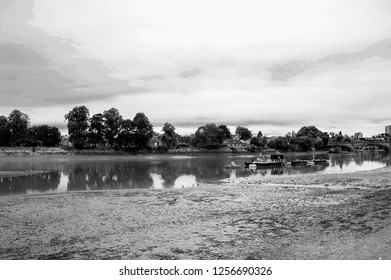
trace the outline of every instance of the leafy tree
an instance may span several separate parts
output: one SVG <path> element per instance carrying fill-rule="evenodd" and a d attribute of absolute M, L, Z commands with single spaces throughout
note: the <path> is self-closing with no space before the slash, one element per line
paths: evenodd
<path fill-rule="evenodd" d="M 115 140 L 118 135 L 120 131 L 123 118 L 122 117 L 119 113 L 119 112 L 115 107 L 103 112 L 104 123 L 104 127 L 105 127 L 104 131 L 104 135 L 110 146 L 113 147 L 116 141 Z"/>
<path fill-rule="evenodd" d="M 263 134 L 260 130 L 257 135 L 257 138 L 262 138 L 263 136 Z"/>
<path fill-rule="evenodd" d="M 221 132 L 224 138 L 224 140 L 229 139 L 233 136 L 232 135 L 229 128 L 225 125 L 221 125 L 217 127 L 221 130 Z"/>
<path fill-rule="evenodd" d="M 89 139 L 95 146 L 96 147 L 98 143 L 99 144 L 104 142 L 104 130 L 105 132 L 104 119 L 103 114 L 99 113 L 98 114 L 94 114 L 90 119 L 89 138 Z"/>
<path fill-rule="evenodd" d="M 152 138 L 153 134 L 153 127 L 149 120 L 145 115 L 144 113 L 137 113 L 134 118 L 133 120 L 134 134 L 134 138 L 135 148 L 138 150 L 147 148 L 150 139 Z"/>
<path fill-rule="evenodd" d="M 74 144 L 75 148 L 79 149 L 83 148 L 86 141 L 87 131 L 89 127 L 89 111 L 87 107 L 83 105 L 79 106 L 75 106 L 69 113 L 64 116 L 67 121 L 67 125 L 70 141 Z"/>
<path fill-rule="evenodd" d="M 297 132 L 296 136 L 298 137 L 307 136 L 312 136 L 310 137 L 315 138 L 319 136 L 322 136 L 323 132 L 318 129 L 314 126 L 304 126 Z"/>
<path fill-rule="evenodd" d="M 336 141 L 338 142 L 342 142 L 343 138 L 344 138 L 341 131 L 340 131 L 336 137 Z"/>
<path fill-rule="evenodd" d="M 251 138 L 252 136 L 252 132 L 247 128 L 239 126 L 237 126 L 235 133 L 240 137 L 238 138 L 245 141 Z"/>
<path fill-rule="evenodd" d="M 323 143 L 323 147 L 322 147 L 323 149 L 327 148 L 327 146 L 330 140 L 330 136 L 329 133 L 325 132 L 324 131 L 322 136 L 319 137 L 322 139 Z"/>
<path fill-rule="evenodd" d="M 252 145 L 257 147 L 261 147 L 262 146 L 261 139 L 257 137 L 252 137 L 250 143 Z"/>
<path fill-rule="evenodd" d="M 299 144 L 300 151 L 301 150 L 305 149 L 305 150 L 314 148 L 318 150 L 324 149 L 327 147 L 330 137 L 328 133 L 327 132 L 323 132 L 318 129 L 314 126 L 304 126 L 297 132 L 296 136 L 297 138 L 304 137 L 306 137 L 298 141 L 302 144 Z M 308 141 L 312 143 L 309 144 L 310 148 L 308 148 Z"/>
<path fill-rule="evenodd" d="M 299 148 L 299 151 L 303 151 L 303 152 L 312 150 L 313 146 L 313 142 L 311 138 L 307 136 L 296 137 L 297 144 Z"/>
<path fill-rule="evenodd" d="M 274 138 L 273 138 L 269 140 L 268 145 L 270 148 L 283 151 L 287 151 L 289 148 L 289 143 L 287 138 L 283 136 L 279 136 Z"/>
<path fill-rule="evenodd" d="M 28 115 L 18 110 L 13 110 L 10 114 L 8 118 L 8 125 L 10 129 L 11 133 L 11 137 L 10 141 L 12 146 L 19 146 L 25 144 L 27 137 L 28 128 L 30 123 L 30 119 Z"/>
<path fill-rule="evenodd" d="M 121 126 L 121 131 L 120 131 L 116 140 L 116 147 L 119 148 L 126 150 L 134 150 L 136 146 L 135 141 L 135 136 L 134 138 L 135 132 L 132 130 L 134 130 L 134 126 L 133 121 L 129 119 L 126 119 L 122 121 Z"/>
<path fill-rule="evenodd" d="M 169 123 L 165 123 L 162 129 L 162 130 L 164 133 L 161 139 L 163 143 L 165 143 L 168 149 L 171 149 L 176 147 L 178 143 L 178 136 L 175 132 L 175 127 Z"/>
<path fill-rule="evenodd" d="M 10 146 L 11 137 L 12 137 L 11 131 L 9 126 L 7 118 L 4 116 L 0 116 L 0 146 Z"/>
<path fill-rule="evenodd" d="M 205 147 L 210 149 L 212 148 L 216 148 L 220 146 L 224 140 L 224 136 L 221 130 L 213 123 L 210 123 L 203 126 L 199 127 L 195 133 L 193 141 L 193 145 L 200 147 Z"/>
<path fill-rule="evenodd" d="M 314 147 L 316 150 L 320 150 L 324 147 L 324 143 L 321 137 L 319 136 L 317 137 L 314 139 L 313 138 Z"/>
<path fill-rule="evenodd" d="M 61 134 L 58 128 L 53 126 L 53 127 L 46 125 L 41 125 L 39 126 L 34 126 L 30 128 L 29 129 L 28 133 L 29 137 L 29 145 L 34 146 L 40 145 L 41 146 L 49 147 L 53 147 L 58 145 L 61 139 Z"/>
<path fill-rule="evenodd" d="M 349 135 L 345 134 L 343 140 L 342 141 L 347 143 L 351 143 L 353 141 L 351 137 Z"/>

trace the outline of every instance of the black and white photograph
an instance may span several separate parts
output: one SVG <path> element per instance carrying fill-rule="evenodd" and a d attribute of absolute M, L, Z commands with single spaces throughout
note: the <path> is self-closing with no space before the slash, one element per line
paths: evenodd
<path fill-rule="evenodd" d="M 391 260 L 391 1 L 383 0 L 111 0 L 0 0 L 0 262 L 12 260 L 123 260 L 134 261 L 229 260 L 253 261 L 278 260 L 370 260 L 383 263 Z M 273 270 L 268 267 L 239 269 L 242 275 L 269 275 Z M 239 275 L 237 268 L 214 267 L 210 275 Z M 130 270 L 119 270 L 125 275 L 135 273 Z"/>

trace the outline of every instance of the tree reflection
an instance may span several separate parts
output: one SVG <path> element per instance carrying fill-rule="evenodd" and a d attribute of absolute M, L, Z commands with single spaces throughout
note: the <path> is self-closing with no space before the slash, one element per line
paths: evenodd
<path fill-rule="evenodd" d="M 56 191 L 59 185 L 61 176 L 61 172 L 58 171 L 54 172 L 49 172 L 27 176 L 10 177 L 0 178 L 0 195 L 21 194 L 25 194 L 29 192 L 41 192 Z"/>
<path fill-rule="evenodd" d="M 119 162 L 103 162 L 99 163 L 93 162 L 78 162 L 70 164 L 68 168 L 68 190 L 91 190 L 114 189 L 146 188 L 153 187 L 153 180 L 150 175 L 151 165 L 149 162 L 125 162 L 121 161 Z"/>
<path fill-rule="evenodd" d="M 331 160 L 331 165 L 323 164 L 317 164 L 310 166 L 287 167 L 250 170 L 243 167 L 244 162 L 249 159 L 245 157 L 234 157 L 214 155 L 190 157 L 164 156 L 141 156 L 125 158 L 106 158 L 108 157 L 83 159 L 77 158 L 66 158 L 60 161 L 42 159 L 38 160 L 14 159 L 0 162 L 0 168 L 7 170 L 55 170 L 46 173 L 25 177 L 4 178 L 0 179 L 0 195 L 18 193 L 56 191 L 59 187 L 61 174 L 66 174 L 61 187 L 67 187 L 68 191 L 86 190 L 124 189 L 160 187 L 169 188 L 193 185 L 194 182 L 201 183 L 216 182 L 223 179 L 253 176 L 272 176 L 284 174 L 288 175 L 308 173 L 336 171 L 348 167 L 349 171 L 354 171 L 370 161 L 387 163 L 391 162 L 390 154 L 378 152 L 363 152 L 355 154 L 323 155 Z M 310 154 L 291 154 L 286 157 L 297 158 L 313 159 L 321 156 Z M 242 167 L 234 170 L 226 168 L 232 160 Z M 157 183 L 154 187 L 153 175 Z"/>

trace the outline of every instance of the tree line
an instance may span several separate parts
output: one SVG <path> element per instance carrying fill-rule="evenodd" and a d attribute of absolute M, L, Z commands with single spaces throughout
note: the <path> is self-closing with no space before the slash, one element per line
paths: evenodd
<path fill-rule="evenodd" d="M 107 145 L 114 149 L 118 150 L 135 151 L 147 149 L 149 141 L 154 136 L 153 127 L 149 120 L 144 113 L 137 113 L 133 119 L 124 119 L 116 108 L 112 108 L 102 113 L 93 114 L 90 118 L 89 110 L 85 105 L 75 107 L 64 116 L 67 123 L 69 138 L 75 148 L 79 149 L 95 147 L 102 145 Z"/>
<path fill-rule="evenodd" d="M 5 147 L 30 146 L 32 147 L 41 146 L 50 147 L 57 146 L 61 139 L 61 134 L 58 128 L 54 126 L 43 125 L 31 126 L 30 123 L 30 117 L 26 114 L 18 110 L 13 110 L 8 117 L 1 115 L 0 118 L 0 146 Z"/>
<path fill-rule="evenodd" d="M 125 119 L 115 107 L 90 116 L 89 110 L 85 105 L 75 107 L 64 116 L 68 129 L 69 139 L 75 149 L 81 149 L 102 147 L 109 147 L 116 150 L 134 151 L 149 150 L 151 138 L 155 138 L 160 144 L 156 147 L 163 151 L 176 148 L 181 144 L 182 137 L 175 132 L 176 128 L 171 123 L 164 123 L 160 134 L 154 132 L 153 127 L 145 113 L 137 113 L 133 119 Z M 314 126 L 304 126 L 297 132 L 288 133 L 284 136 L 265 137 L 260 130 L 255 136 L 247 127 L 237 126 L 234 135 L 226 125 L 220 124 L 208 123 L 199 127 L 194 134 L 189 136 L 186 145 L 199 148 L 214 149 L 226 146 L 226 140 L 235 139 L 244 141 L 248 150 L 253 151 L 270 148 L 282 151 L 300 151 L 325 150 L 330 142 L 351 142 L 352 138 L 341 133 L 323 132 Z M 13 110 L 8 117 L 0 116 L 0 146 L 57 146 L 61 140 L 61 134 L 57 127 L 45 125 L 31 126 L 29 116 L 17 110 Z"/>
<path fill-rule="evenodd" d="M 199 127 L 195 133 L 191 138 L 190 143 L 192 146 L 201 147 L 212 149 L 224 146 L 224 141 L 233 138 L 241 140 L 247 144 L 247 149 L 251 151 L 255 151 L 267 148 L 275 149 L 286 152 L 288 151 L 297 152 L 301 151 L 303 152 L 315 150 L 326 150 L 329 143 L 353 142 L 352 137 L 342 134 L 341 130 L 339 133 L 328 132 L 324 132 L 313 126 L 303 126 L 297 133 L 293 132 L 289 132 L 284 136 L 265 137 L 260 130 L 255 136 L 247 127 L 237 126 L 233 136 L 226 125 L 218 125 L 211 123 Z"/>

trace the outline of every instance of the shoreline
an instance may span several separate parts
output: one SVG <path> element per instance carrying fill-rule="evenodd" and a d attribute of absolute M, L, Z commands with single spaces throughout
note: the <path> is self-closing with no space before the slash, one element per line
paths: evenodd
<path fill-rule="evenodd" d="M 131 156 L 148 155 L 146 156 L 155 155 L 165 155 L 169 156 L 174 155 L 214 155 L 212 154 L 221 155 L 259 155 L 259 151 L 250 151 L 244 148 L 236 148 L 233 150 L 228 147 L 224 147 L 217 149 L 213 149 L 209 150 L 204 148 L 183 148 L 171 149 L 165 152 L 149 151 L 130 152 L 120 151 L 116 151 L 112 149 L 87 149 L 81 150 L 69 149 L 65 149 L 61 147 L 0 147 L 0 158 L 2 157 L 43 156 L 53 155 L 66 156 Z M 283 153 L 301 153 L 305 154 L 308 153 L 319 154 L 330 153 L 326 150 L 315 150 L 317 151 L 299 152 L 280 152 Z"/>
<path fill-rule="evenodd" d="M 19 177 L 25 176 L 29 176 L 46 173 L 49 171 L 34 170 L 16 171 L 4 171 L 0 170 L 0 179 L 2 178 Z"/>
<path fill-rule="evenodd" d="M 275 178 L 260 178 L 232 183 L 206 184 L 192 188 L 155 190 L 157 189 L 74 192 L 47 195 L 15 196 L 0 197 L 0 233 L 2 237 L 0 244 L 0 259 L 380 259 L 391 259 L 391 241 L 389 237 L 391 230 L 391 167 L 385 167 L 376 170 L 339 174 L 314 174 L 282 176 Z"/>

